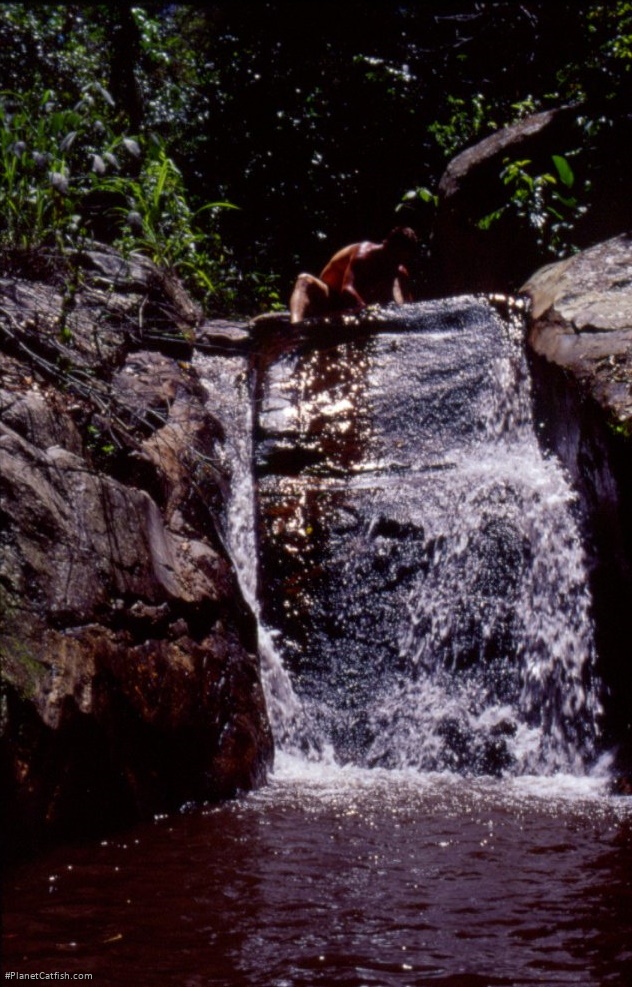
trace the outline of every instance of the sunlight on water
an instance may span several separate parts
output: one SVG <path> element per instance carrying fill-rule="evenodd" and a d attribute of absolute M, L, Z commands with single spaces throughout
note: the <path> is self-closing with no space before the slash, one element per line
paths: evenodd
<path fill-rule="evenodd" d="M 207 389 L 211 409 L 221 406 L 229 411 L 223 418 L 225 433 L 224 466 L 230 476 L 230 503 L 224 522 L 226 546 L 231 556 L 244 597 L 258 621 L 258 638 L 262 678 L 270 718 L 277 738 L 305 734 L 303 706 L 294 691 L 288 673 L 284 667 L 274 642 L 276 632 L 262 624 L 257 591 L 258 567 L 255 515 L 256 503 L 252 459 L 253 415 L 249 380 L 244 356 L 224 357 L 219 360 L 199 355 L 196 359 L 196 367 Z"/>
<path fill-rule="evenodd" d="M 191 806 L 99 841 L 59 847 L 7 875 L 3 921 L 5 969 L 36 977 L 47 971 L 90 972 L 103 987 L 404 987 L 628 987 L 632 982 L 632 800 L 609 795 L 609 758 L 596 756 L 598 704 L 588 598 L 572 495 L 556 463 L 541 458 L 531 429 L 524 366 L 514 361 L 515 328 L 484 321 L 478 301 L 468 344 L 468 304 L 454 309 L 432 304 L 433 321 L 415 358 L 413 336 L 389 337 L 386 349 L 400 360 L 385 369 L 380 341 L 344 351 L 351 360 L 339 373 L 331 353 L 298 361 L 305 401 L 298 407 L 272 396 L 267 408 L 287 440 L 292 424 L 327 447 L 336 469 L 295 469 L 274 490 L 274 523 L 293 551 L 278 556 L 291 574 L 292 607 L 278 607 L 287 624 L 263 627 L 258 580 L 257 493 L 253 477 L 249 375 L 245 357 L 199 358 L 213 407 L 223 406 L 233 504 L 223 526 L 245 598 L 258 618 L 262 673 L 278 751 L 267 787 L 226 803 Z M 308 408 L 313 370 L 319 381 L 315 438 Z M 376 391 L 383 431 L 371 426 L 367 395 Z M 412 381 L 408 408 L 394 401 L 388 377 L 400 393 Z M 413 305 L 401 315 L 414 329 L 421 309 Z M 325 518 L 327 538 L 318 543 L 313 533 Z M 304 551 L 310 566 L 291 566 Z"/>
<path fill-rule="evenodd" d="M 627 987 L 632 969 L 632 892 L 628 858 L 632 847 L 632 802 L 605 796 L 600 780 L 561 775 L 555 778 L 464 779 L 451 774 L 336 766 L 329 757 L 316 764 L 280 752 L 275 772 L 266 788 L 234 802 L 187 810 L 94 843 L 60 848 L 9 877 L 10 907 L 4 912 L 5 966 L 26 974 L 47 970 L 89 971 L 105 987 L 137 982 L 145 987 L 338 987 L 427 987 L 557 987 Z"/>
<path fill-rule="evenodd" d="M 585 560 L 577 525 L 575 497 L 557 461 L 543 457 L 533 430 L 529 381 L 522 345 L 522 324 L 504 320 L 480 300 L 462 298 L 377 313 L 381 334 L 363 342 L 283 351 L 259 375 L 256 431 L 263 458 L 259 510 L 274 519 L 262 538 L 269 574 L 288 572 L 266 596 L 274 627 L 262 633 L 264 675 L 277 747 L 318 760 L 335 751 L 335 761 L 366 766 L 482 774 L 583 774 L 596 762 L 600 712 Z"/>
<path fill-rule="evenodd" d="M 354 793 L 368 793 L 381 800 L 393 799 L 396 804 L 403 805 L 426 794 L 450 793 L 457 799 L 479 796 L 507 806 L 528 803 L 533 810 L 533 799 L 542 800 L 542 807 L 571 803 L 591 805 L 598 811 L 603 806 L 607 812 L 620 812 L 622 818 L 629 818 L 632 812 L 632 803 L 626 798 L 609 796 L 608 758 L 589 775 L 566 774 L 509 776 L 503 779 L 469 778 L 465 788 L 459 776 L 450 771 L 421 773 L 414 768 L 402 769 L 364 768 L 349 764 L 342 766 L 337 763 L 330 748 L 320 761 L 306 761 L 302 756 L 278 751 L 269 787 L 250 798 L 275 801 L 291 791 L 309 792 L 325 801 L 330 797 L 352 800 Z"/>

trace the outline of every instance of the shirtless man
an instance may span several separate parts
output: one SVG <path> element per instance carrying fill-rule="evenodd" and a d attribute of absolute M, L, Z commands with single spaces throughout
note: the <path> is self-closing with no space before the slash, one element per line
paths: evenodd
<path fill-rule="evenodd" d="M 397 227 L 391 231 L 381 245 L 366 241 L 344 247 L 333 256 L 322 271 L 319 278 L 305 273 L 299 275 L 290 300 L 290 317 L 293 324 L 306 318 L 324 315 L 344 310 L 363 308 L 370 304 L 394 301 L 400 304 L 411 300 L 408 265 L 414 257 L 417 241 L 415 233 L 407 227 Z"/>

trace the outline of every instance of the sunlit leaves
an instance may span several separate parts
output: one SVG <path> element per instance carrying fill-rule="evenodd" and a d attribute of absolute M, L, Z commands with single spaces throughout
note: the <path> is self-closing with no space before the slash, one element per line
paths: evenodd
<path fill-rule="evenodd" d="M 575 178 L 573 171 L 565 157 L 558 155 L 553 155 L 552 158 L 553 162 L 560 180 L 567 188 L 571 188 L 574 184 Z"/>
<path fill-rule="evenodd" d="M 555 171 L 535 171 L 531 159 L 505 159 L 499 178 L 506 189 L 506 201 L 496 209 L 479 218 L 475 225 L 485 232 L 502 219 L 509 219 L 514 229 L 531 228 L 536 244 L 543 255 L 563 256 L 571 249 L 574 223 L 586 208 L 576 197 L 569 194 L 569 190 L 575 183 L 575 175 L 566 157 L 555 153 L 551 158 Z M 564 186 L 564 192 L 560 192 L 560 185 Z"/>
<path fill-rule="evenodd" d="M 130 138 L 124 137 L 121 142 L 124 148 L 132 155 L 137 158 L 140 157 L 141 152 L 140 147 L 137 141 Z"/>

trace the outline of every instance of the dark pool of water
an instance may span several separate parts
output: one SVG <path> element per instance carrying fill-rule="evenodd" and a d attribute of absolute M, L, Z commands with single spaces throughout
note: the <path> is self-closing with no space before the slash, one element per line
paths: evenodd
<path fill-rule="evenodd" d="M 92 973 L 95 985 L 266 986 L 348 985 L 486 987 L 571 984 L 592 987 L 632 985 L 632 802 L 606 797 L 597 784 L 570 780 L 470 781 L 447 776 L 416 777 L 400 773 L 298 767 L 289 762 L 264 792 L 232 803 L 160 819 L 103 842 L 61 848 L 10 873 L 4 884 L 4 971 Z"/>

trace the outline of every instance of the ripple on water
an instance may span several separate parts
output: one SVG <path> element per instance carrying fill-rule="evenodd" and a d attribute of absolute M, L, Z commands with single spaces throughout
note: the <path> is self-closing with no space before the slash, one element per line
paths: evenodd
<path fill-rule="evenodd" d="M 189 985 L 370 985 L 409 987 L 422 984 L 549 985 L 581 983 L 585 987 L 632 983 L 632 893 L 631 888 L 632 802 L 604 795 L 604 781 L 593 778 L 462 779 L 448 774 L 420 775 L 409 771 L 363 770 L 324 763 L 309 764 L 282 754 L 269 787 L 236 802 L 161 817 L 117 839 L 63 848 L 14 872 L 5 886 L 5 968 L 34 973 L 44 968 L 93 973 L 98 984 Z"/>

